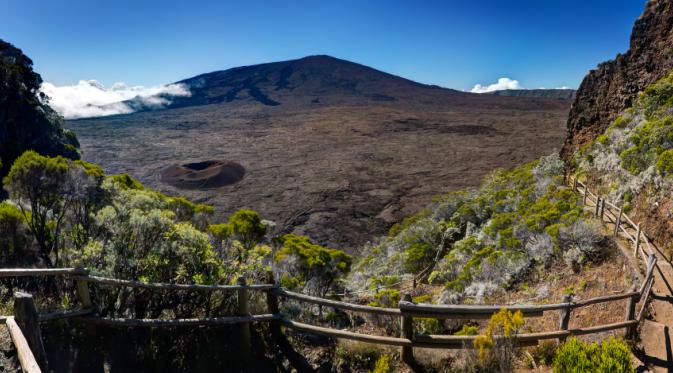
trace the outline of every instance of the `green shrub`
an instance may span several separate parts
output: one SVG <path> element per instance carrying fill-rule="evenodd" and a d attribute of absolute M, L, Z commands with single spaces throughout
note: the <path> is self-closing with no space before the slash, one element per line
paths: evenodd
<path fill-rule="evenodd" d="M 390 361 L 390 356 L 386 354 L 382 354 L 377 360 L 375 364 L 374 369 L 370 372 L 375 373 L 391 373 L 393 372 L 392 367 Z"/>
<path fill-rule="evenodd" d="M 479 329 L 478 325 L 476 325 L 464 324 L 459 331 L 458 331 L 453 335 L 464 336 L 478 335 Z"/>
<path fill-rule="evenodd" d="M 116 183 L 123 189 L 144 190 L 144 186 L 138 181 L 133 178 L 127 173 L 112 175 L 108 177 Z"/>
<path fill-rule="evenodd" d="M 398 290 L 390 288 L 392 289 L 385 289 L 378 291 L 373 295 L 375 300 L 369 303 L 370 306 L 378 307 L 393 308 L 398 307 L 401 297 Z"/>
<path fill-rule="evenodd" d="M 612 373 L 630 373 L 635 371 L 631 363 L 631 354 L 629 349 L 624 341 L 612 337 L 603 341 L 600 345 L 595 343 L 585 343 L 575 338 L 571 338 L 562 345 L 558 347 L 553 365 L 555 373 L 578 373 L 589 372 Z"/>
<path fill-rule="evenodd" d="M 671 150 L 667 150 L 661 153 L 658 158 L 656 164 L 656 169 L 663 175 L 668 175 L 673 173 L 673 149 Z"/>
<path fill-rule="evenodd" d="M 556 354 L 557 346 L 556 342 L 548 341 L 539 344 L 533 348 L 530 352 L 532 357 L 535 362 L 544 365 L 550 365 L 554 362 L 554 358 Z"/>
<path fill-rule="evenodd" d="M 0 202 L 0 255 L 5 263 L 27 259 L 26 254 L 29 248 L 30 241 L 29 230 L 24 216 L 16 206 L 6 202 Z"/>
<path fill-rule="evenodd" d="M 284 270 L 291 272 L 283 275 L 295 278 L 294 282 L 303 284 L 310 279 L 314 280 L 315 289 L 318 295 L 323 296 L 340 276 L 347 274 L 351 270 L 352 257 L 344 252 L 340 250 L 323 247 L 312 242 L 308 237 L 291 234 L 284 234 L 278 241 L 283 246 L 276 252 L 274 260 L 278 263 L 288 263 L 289 267 Z"/>
<path fill-rule="evenodd" d="M 339 360 L 346 364 L 349 368 L 355 371 L 370 371 L 376 368 L 376 365 L 379 361 L 382 355 L 379 349 L 372 345 L 361 343 L 354 342 L 339 344 L 337 347 L 335 352 L 337 361 Z"/>
<path fill-rule="evenodd" d="M 437 319 L 431 318 L 415 318 L 415 325 L 417 329 L 418 333 L 425 334 L 442 334 L 446 332 L 443 321 Z"/>

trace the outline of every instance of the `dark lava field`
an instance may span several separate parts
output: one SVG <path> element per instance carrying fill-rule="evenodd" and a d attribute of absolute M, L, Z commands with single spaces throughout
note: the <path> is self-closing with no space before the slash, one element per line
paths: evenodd
<path fill-rule="evenodd" d="M 323 244 L 350 250 L 385 233 L 392 224 L 423 207 L 435 195 L 478 184 L 485 175 L 497 168 L 508 168 L 559 150 L 566 135 L 565 123 L 571 103 L 569 99 L 480 95 L 420 84 L 360 65 L 326 56 L 314 56 L 296 60 L 237 68 L 198 76 L 181 82 L 190 88 L 193 96 L 176 99 L 167 109 L 141 111 L 133 114 L 70 121 L 65 125 L 76 132 L 82 145 L 84 159 L 101 164 L 108 173 L 128 173 L 147 185 L 172 195 L 180 195 L 216 206 L 216 220 L 223 220 L 234 211 L 242 207 L 258 210 L 267 219 L 275 221 L 279 230 L 304 234 Z"/>

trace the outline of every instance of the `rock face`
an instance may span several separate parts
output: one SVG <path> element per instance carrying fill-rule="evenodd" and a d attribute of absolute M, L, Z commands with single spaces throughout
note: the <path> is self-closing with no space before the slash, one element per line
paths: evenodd
<path fill-rule="evenodd" d="M 673 68 L 673 3 L 669 0 L 650 0 L 647 4 L 644 12 L 636 21 L 631 35 L 630 48 L 624 55 L 618 55 L 616 59 L 602 63 L 585 77 L 577 92 L 576 98 L 570 112 L 567 125 L 568 134 L 562 150 L 562 156 L 567 162 L 576 150 L 605 131 L 611 122 L 626 108 L 631 106 L 640 91 L 669 73 Z"/>

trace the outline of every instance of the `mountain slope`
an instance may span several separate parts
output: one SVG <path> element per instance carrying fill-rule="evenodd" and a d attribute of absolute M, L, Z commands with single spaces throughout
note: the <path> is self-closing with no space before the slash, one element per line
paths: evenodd
<path fill-rule="evenodd" d="M 434 195 L 479 183 L 485 174 L 498 167 L 510 167 L 549 153 L 561 146 L 569 100 L 481 95 L 424 85 L 361 65 L 327 56 L 313 56 L 302 59 L 237 68 L 201 75 L 178 82 L 190 87 L 191 97 L 175 97 L 167 109 L 142 111 L 133 114 L 68 122 L 68 127 L 76 131 L 83 145 L 85 159 L 101 164 L 109 173 L 128 172 L 146 184 L 170 194 L 186 194 L 190 199 L 213 204 L 219 216 L 225 216 L 242 207 L 253 208 L 278 223 L 278 229 L 308 235 L 320 243 L 337 247 L 353 247 L 385 232 L 393 223 L 426 205 Z M 203 175 L 221 175 L 218 170 L 189 169 L 190 165 L 237 164 L 240 181 L 215 188 L 206 178 L 200 189 L 177 189 L 175 185 L 186 184 L 162 178 L 166 170 L 180 169 L 192 179 Z"/>
<path fill-rule="evenodd" d="M 183 97 L 167 97 L 172 102 L 163 108 L 173 108 L 225 103 L 248 104 L 252 103 L 267 106 L 281 106 L 306 109 L 312 107 L 353 105 L 358 106 L 389 104 L 396 106 L 432 108 L 440 105 L 446 108 L 481 105 L 498 106 L 499 108 L 528 109 L 532 105 L 546 106 L 541 101 L 500 100 L 431 85 L 422 84 L 352 62 L 325 55 L 317 55 L 294 60 L 239 67 L 204 74 L 176 82 L 183 85 L 190 90 L 191 95 Z M 137 110 L 152 110 L 141 100 L 131 100 L 125 102 Z M 526 95 L 532 98 L 543 97 L 540 95 Z"/>

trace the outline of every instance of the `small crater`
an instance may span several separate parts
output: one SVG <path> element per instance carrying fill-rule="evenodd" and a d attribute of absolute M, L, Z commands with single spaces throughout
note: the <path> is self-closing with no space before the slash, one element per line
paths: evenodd
<path fill-rule="evenodd" d="M 233 184 L 238 182 L 243 179 L 246 171 L 244 167 L 237 163 L 229 161 L 208 160 L 206 161 L 196 162 L 170 166 L 161 172 L 161 181 L 180 189 L 211 189 Z"/>

